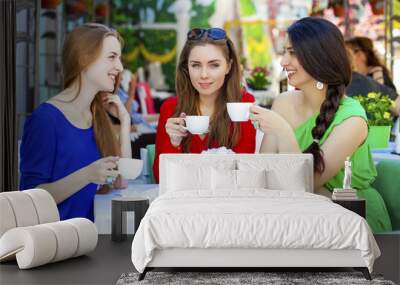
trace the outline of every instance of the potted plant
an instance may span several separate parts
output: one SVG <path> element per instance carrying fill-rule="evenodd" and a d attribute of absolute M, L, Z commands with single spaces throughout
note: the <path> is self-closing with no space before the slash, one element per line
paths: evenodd
<path fill-rule="evenodd" d="M 369 3 L 371 7 L 373 14 L 378 15 L 383 15 L 384 13 L 385 5 L 385 1 L 383 0 L 369 0 Z"/>
<path fill-rule="evenodd" d="M 249 74 L 246 79 L 247 86 L 251 89 L 251 92 L 254 96 L 258 104 L 264 107 L 269 107 L 272 103 L 274 97 L 274 93 L 267 89 L 271 83 L 269 79 L 270 74 L 267 68 L 263 67 L 255 67 Z"/>
<path fill-rule="evenodd" d="M 354 98 L 358 100 L 361 104 L 365 110 L 367 114 L 369 127 L 369 131 L 368 140 L 371 148 L 387 148 L 390 135 L 391 127 L 393 123 L 392 118 L 390 111 L 391 106 L 395 103 L 386 95 L 382 95 L 381 93 L 371 92 L 366 96 L 355 96 Z"/>
<path fill-rule="evenodd" d="M 269 73 L 268 69 L 264 67 L 255 67 L 251 72 L 249 77 L 247 79 L 246 77 L 246 82 L 251 89 L 256 90 L 266 90 L 270 83 L 269 78 L 268 80 Z"/>
<path fill-rule="evenodd" d="M 338 17 L 344 17 L 346 12 L 344 6 L 344 0 L 330 0 L 328 6 L 332 8 L 335 16 Z"/>
<path fill-rule="evenodd" d="M 106 18 L 109 13 L 109 5 L 105 3 L 100 3 L 96 5 L 95 10 L 95 15 L 99 17 Z"/>
<path fill-rule="evenodd" d="M 84 0 L 75 0 L 73 1 L 69 1 L 65 3 L 66 14 L 69 16 L 77 17 L 77 18 L 85 14 L 87 8 Z"/>
<path fill-rule="evenodd" d="M 59 4 L 60 4 L 61 0 L 41 0 L 41 8 L 44 9 L 54 9 L 52 10 L 56 9 Z"/>

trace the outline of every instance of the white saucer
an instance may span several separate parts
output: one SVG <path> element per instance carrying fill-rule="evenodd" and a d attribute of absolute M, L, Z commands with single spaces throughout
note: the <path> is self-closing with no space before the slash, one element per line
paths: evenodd
<path fill-rule="evenodd" d="M 207 134 L 209 131 L 201 133 L 193 133 L 189 132 L 193 135 L 198 135 Z"/>

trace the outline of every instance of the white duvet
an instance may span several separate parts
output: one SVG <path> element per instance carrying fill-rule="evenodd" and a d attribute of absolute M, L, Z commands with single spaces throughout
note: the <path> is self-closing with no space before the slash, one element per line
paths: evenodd
<path fill-rule="evenodd" d="M 174 192 L 165 194 L 157 198 L 151 205 L 142 221 L 134 238 L 132 246 L 132 261 L 136 269 L 141 273 L 152 259 L 154 250 L 168 248 L 270 248 L 279 249 L 283 248 L 296 249 L 359 249 L 368 269 L 372 271 L 374 261 L 381 253 L 366 221 L 358 215 L 334 203 L 325 197 L 305 192 L 248 189 L 239 191 L 222 193 L 218 196 L 214 194 L 208 196 L 204 193 L 200 196 L 196 191 Z"/>

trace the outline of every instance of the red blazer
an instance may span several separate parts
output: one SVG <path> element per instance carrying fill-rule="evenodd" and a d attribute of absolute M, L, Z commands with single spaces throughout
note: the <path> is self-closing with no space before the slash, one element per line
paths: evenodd
<path fill-rule="evenodd" d="M 159 179 L 159 156 L 163 153 L 184 153 L 180 147 L 175 147 L 171 144 L 169 135 L 166 132 L 165 126 L 168 119 L 173 116 L 177 103 L 178 98 L 175 96 L 167 99 L 161 106 L 156 138 L 155 157 L 153 167 L 153 171 L 156 182 L 158 183 Z M 255 153 L 256 132 L 250 120 L 246 122 L 240 122 L 241 130 L 238 142 L 232 149 L 235 153 Z M 208 149 L 207 141 L 208 139 L 208 135 L 207 133 L 203 140 L 197 135 L 192 135 L 192 138 L 190 148 L 190 153 L 200 153 L 204 150 Z M 254 97 L 249 93 L 243 92 L 242 102 L 255 102 Z M 211 148 L 217 148 L 221 146 L 216 141 L 211 143 Z"/>

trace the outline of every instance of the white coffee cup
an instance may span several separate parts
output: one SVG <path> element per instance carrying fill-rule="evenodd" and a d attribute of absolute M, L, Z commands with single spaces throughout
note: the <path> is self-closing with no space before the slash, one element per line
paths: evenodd
<path fill-rule="evenodd" d="M 190 133 L 195 134 L 203 134 L 208 132 L 209 122 L 209 116 L 187 116 L 184 118 L 186 125 L 185 129 L 186 128 Z"/>
<path fill-rule="evenodd" d="M 233 102 L 229 102 L 231 103 L 227 103 L 227 109 L 229 116 L 233 122 L 239 122 L 248 121 L 249 119 L 250 112 L 250 108 L 253 104 L 253 103 Z"/>
<path fill-rule="evenodd" d="M 139 159 L 121 158 L 117 161 L 118 167 L 118 173 L 125 179 L 136 179 L 141 173 L 143 166 L 143 161 Z"/>

